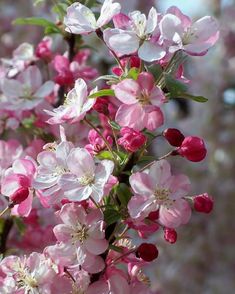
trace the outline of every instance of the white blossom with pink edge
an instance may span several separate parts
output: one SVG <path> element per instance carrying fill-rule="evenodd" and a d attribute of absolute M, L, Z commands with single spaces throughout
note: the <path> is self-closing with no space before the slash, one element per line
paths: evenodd
<path fill-rule="evenodd" d="M 0 107 L 7 110 L 12 110 L 16 111 L 21 110 L 30 110 L 34 108 L 40 104 L 50 94 L 51 94 L 54 88 L 54 84 L 52 81 L 48 81 L 43 84 L 42 77 L 40 70 L 35 66 L 30 66 L 18 75 L 16 79 L 10 79 L 4 78 L 2 85 L 2 90 L 3 94 L 2 101 L 0 101 Z"/>
<path fill-rule="evenodd" d="M 88 93 L 87 86 L 84 80 L 82 79 L 78 79 L 75 83 L 75 87 L 69 92 L 65 100 L 63 105 L 62 105 L 57 108 L 53 109 L 53 111 L 45 110 L 45 112 L 51 116 L 52 116 L 47 122 L 50 124 L 59 124 L 67 122 L 68 123 L 75 123 L 82 120 L 95 103 L 97 99 L 89 99 L 88 97 Z"/>
<path fill-rule="evenodd" d="M 105 225 L 102 212 L 98 209 L 93 209 L 87 212 L 85 210 L 82 206 L 75 203 L 64 204 L 58 214 L 63 223 L 54 227 L 54 233 L 57 239 L 60 243 L 54 246 L 47 247 L 46 252 L 55 262 L 61 266 L 65 266 L 72 268 L 79 265 L 85 270 L 90 273 L 100 272 L 104 267 L 104 261 L 99 255 L 106 251 L 108 247 L 108 242 L 105 238 Z"/>
<path fill-rule="evenodd" d="M 158 23 L 158 15 L 156 9 L 152 7 L 149 12 L 148 17 L 147 17 L 139 11 L 135 11 L 131 12 L 128 16 L 121 14 L 117 15 L 114 19 L 115 29 L 109 29 L 109 28 L 104 31 L 104 39 L 108 47 L 118 54 L 121 55 L 127 55 L 132 54 L 138 52 L 138 56 L 145 61 L 150 62 L 162 59 L 166 53 L 165 49 L 158 44 L 154 38 L 152 38 L 153 35 Z"/>
<path fill-rule="evenodd" d="M 159 107 L 164 103 L 165 97 L 162 91 L 159 87 L 154 85 L 154 77 L 149 73 L 145 72 L 138 75 L 137 81 L 130 79 L 126 79 L 117 84 L 114 89 L 115 95 L 123 104 L 119 108 L 116 114 L 115 121 L 123 127 L 127 126 L 136 130 L 141 130 L 145 128 L 150 130 L 154 130 L 162 125 L 164 120 L 163 114 Z"/>
<path fill-rule="evenodd" d="M 153 162 L 150 168 L 141 172 L 137 172 L 130 176 L 130 184 L 134 193 L 134 195 L 128 203 L 128 208 L 130 215 L 133 219 L 141 220 L 148 216 L 150 212 L 155 211 L 159 209 L 159 217 L 158 221 L 164 226 L 171 228 L 175 228 L 183 224 L 185 224 L 189 221 L 191 214 L 191 209 L 187 201 L 182 198 L 186 196 L 190 189 L 190 183 L 188 177 L 184 175 L 180 175 L 172 176 L 171 173 L 170 164 L 165 160 Z"/>
<path fill-rule="evenodd" d="M 65 30 L 70 33 L 77 34 L 88 34 L 95 31 L 108 23 L 113 17 L 115 15 L 119 13 L 121 9 L 121 5 L 118 3 L 112 1 L 114 0 L 105 0 L 101 8 L 100 16 L 97 21 L 93 12 L 87 7 L 82 4 L 77 2 L 73 4 L 67 8 L 67 14 L 64 19 L 64 23 L 66 27 Z"/>
<path fill-rule="evenodd" d="M 192 55 L 203 55 L 207 53 L 208 49 L 212 47 L 217 41 L 219 36 L 219 27 L 216 19 L 210 16 L 206 16 L 200 19 L 193 23 L 190 18 L 182 13 L 178 8 L 173 6 L 174 7 L 169 8 L 166 15 L 164 15 L 159 24 L 160 29 L 163 39 L 171 42 L 171 45 L 169 47 L 169 52 L 173 53 L 179 50 L 183 50 Z"/>
<path fill-rule="evenodd" d="M 113 171 L 114 167 L 113 161 L 109 160 L 103 160 L 97 163 L 94 160 L 92 156 L 86 149 L 82 148 L 75 148 L 71 150 L 71 151 L 67 159 L 67 164 L 69 172 L 63 174 L 59 179 L 59 186 L 63 189 L 65 197 L 66 198 L 72 201 L 80 201 L 85 200 L 91 197 L 94 201 L 99 202 L 104 195 L 105 186 L 109 179 Z"/>
<path fill-rule="evenodd" d="M 34 252 L 29 257 L 23 256 L 24 257 L 10 256 L 4 258 L 0 264 L 0 268 L 2 272 L 6 275 L 4 279 L 4 283 L 3 287 L 0 286 L 1 293 L 15 293 L 20 294 L 26 293 L 39 294 L 37 293 L 52 294 L 51 290 L 54 276 L 55 278 L 56 273 L 53 269 L 51 260 L 46 259 L 44 255 Z M 5 285 L 9 285 L 8 289 L 10 288 L 12 292 L 4 292 Z"/>

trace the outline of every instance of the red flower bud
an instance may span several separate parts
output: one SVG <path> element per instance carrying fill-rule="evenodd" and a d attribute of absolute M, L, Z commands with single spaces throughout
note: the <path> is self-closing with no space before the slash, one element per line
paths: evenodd
<path fill-rule="evenodd" d="M 10 200 L 15 204 L 19 204 L 24 201 L 28 197 L 29 193 L 29 192 L 28 188 L 27 188 L 22 187 L 17 190 L 10 196 Z"/>
<path fill-rule="evenodd" d="M 109 105 L 107 98 L 98 98 L 95 103 L 93 107 L 93 109 L 97 111 L 99 113 L 103 113 L 101 114 L 107 115 L 109 114 L 108 103 Z"/>
<path fill-rule="evenodd" d="M 137 252 L 137 256 L 144 260 L 145 261 L 150 262 L 157 258 L 158 256 L 158 251 L 157 247 L 153 244 L 149 243 L 143 243 L 138 247 Z"/>
<path fill-rule="evenodd" d="M 184 139 L 179 149 L 177 150 L 180 155 L 187 158 L 189 160 L 194 162 L 198 162 L 204 159 L 207 153 L 207 151 L 204 142 L 201 138 L 193 136 L 189 136 Z"/>
<path fill-rule="evenodd" d="M 135 152 L 144 145 L 146 141 L 146 137 L 140 132 L 128 127 L 125 127 L 121 129 L 120 134 L 123 136 L 119 139 L 118 140 L 118 144 L 122 146 L 125 149 L 130 152 Z"/>
<path fill-rule="evenodd" d="M 177 233 L 174 229 L 168 228 L 164 228 L 164 239 L 168 242 L 172 244 L 174 244 L 177 240 Z"/>
<path fill-rule="evenodd" d="M 148 216 L 148 220 L 149 219 L 153 221 L 157 220 L 159 217 L 159 210 L 155 210 L 157 211 L 150 212 Z"/>
<path fill-rule="evenodd" d="M 166 129 L 163 133 L 163 135 L 169 143 L 170 144 L 173 146 L 177 147 L 181 146 L 182 143 L 185 137 L 184 136 L 178 129 L 173 128 L 170 128 Z"/>
<path fill-rule="evenodd" d="M 199 212 L 206 213 L 210 213 L 212 211 L 213 207 L 213 199 L 206 193 L 199 195 L 195 197 L 194 198 L 194 209 Z"/>

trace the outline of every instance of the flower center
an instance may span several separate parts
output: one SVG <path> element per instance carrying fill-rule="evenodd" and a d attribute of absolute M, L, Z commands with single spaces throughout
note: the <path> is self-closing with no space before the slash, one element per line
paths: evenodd
<path fill-rule="evenodd" d="M 197 31 L 197 29 L 188 28 L 184 35 L 182 40 L 184 45 L 186 45 L 190 44 L 198 39 L 198 37 L 196 33 Z"/>
<path fill-rule="evenodd" d="M 84 225 L 81 226 L 80 223 L 77 228 L 73 234 L 71 235 L 73 242 L 73 243 L 77 241 L 79 241 L 82 245 L 86 239 L 87 239 L 89 235 L 88 234 L 88 228 Z"/>
<path fill-rule="evenodd" d="M 146 91 L 142 91 L 140 96 L 137 97 L 138 102 L 142 105 L 146 105 L 150 104 L 149 95 Z"/>
<path fill-rule="evenodd" d="M 23 96 L 19 98 L 30 100 L 31 100 L 33 99 L 32 94 L 31 88 L 29 86 L 25 85 L 24 87 L 23 85 Z"/>
<path fill-rule="evenodd" d="M 94 181 L 94 175 L 88 174 L 85 175 L 80 178 L 79 177 L 79 182 L 82 186 L 86 186 L 92 184 Z"/>
<path fill-rule="evenodd" d="M 169 189 L 165 188 L 157 187 L 154 192 L 154 197 L 155 195 L 156 200 L 159 205 L 170 206 L 173 204 L 173 200 L 169 198 L 169 196 L 171 192 Z"/>
<path fill-rule="evenodd" d="M 37 280 L 31 275 L 30 274 L 27 268 L 23 268 L 21 266 L 18 270 L 17 276 L 16 281 L 17 279 L 17 285 L 19 288 L 23 288 L 21 287 L 28 289 L 28 291 L 33 288 L 37 288 L 38 286 Z"/>

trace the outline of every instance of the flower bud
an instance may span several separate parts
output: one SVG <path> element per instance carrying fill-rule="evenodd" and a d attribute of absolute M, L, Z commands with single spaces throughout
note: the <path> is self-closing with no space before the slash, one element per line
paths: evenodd
<path fill-rule="evenodd" d="M 177 233 L 174 229 L 168 228 L 164 228 L 164 239 L 168 242 L 172 244 L 174 244 L 177 240 Z"/>
<path fill-rule="evenodd" d="M 145 261 L 150 262 L 157 258 L 158 256 L 158 251 L 157 247 L 153 244 L 149 243 L 143 243 L 138 247 L 137 252 L 137 256 Z"/>
<path fill-rule="evenodd" d="M 53 55 L 51 51 L 51 48 L 52 42 L 51 38 L 46 37 L 39 43 L 36 49 L 35 53 L 37 57 L 43 59 L 48 62 L 52 60 Z"/>
<path fill-rule="evenodd" d="M 10 196 L 10 200 L 15 204 L 19 204 L 24 201 L 28 197 L 29 193 L 29 192 L 28 188 L 27 188 L 22 187 L 17 190 Z"/>
<path fill-rule="evenodd" d="M 163 133 L 163 135 L 169 143 L 171 145 L 176 147 L 180 147 L 185 137 L 184 136 L 178 129 L 173 128 L 170 128 L 166 129 Z"/>
<path fill-rule="evenodd" d="M 184 139 L 179 149 L 177 150 L 180 155 L 187 158 L 189 160 L 194 162 L 198 162 L 204 159 L 207 153 L 207 151 L 204 142 L 201 138 L 193 136 L 189 136 Z"/>
<path fill-rule="evenodd" d="M 122 146 L 125 149 L 130 152 L 135 152 L 144 145 L 146 141 L 146 137 L 140 132 L 128 127 L 125 127 L 121 129 L 120 133 L 122 136 L 122 137 L 118 139 L 118 144 Z"/>
<path fill-rule="evenodd" d="M 97 111 L 99 113 L 103 113 L 101 114 L 108 115 L 109 113 L 108 104 L 109 104 L 107 100 L 108 99 L 102 98 L 98 98 L 95 103 L 93 107 L 93 109 Z"/>
<path fill-rule="evenodd" d="M 152 221 L 154 221 L 158 219 L 159 217 L 159 210 L 155 210 L 157 211 L 153 211 L 149 213 L 148 218 L 149 219 Z"/>
<path fill-rule="evenodd" d="M 194 209 L 199 212 L 206 213 L 210 213 L 212 211 L 213 207 L 213 199 L 206 193 L 199 195 L 195 197 L 194 196 L 193 202 L 194 200 Z"/>

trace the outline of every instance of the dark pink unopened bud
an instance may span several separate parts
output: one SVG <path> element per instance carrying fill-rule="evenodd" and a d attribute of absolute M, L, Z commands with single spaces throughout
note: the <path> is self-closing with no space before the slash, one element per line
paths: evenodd
<path fill-rule="evenodd" d="M 109 113 L 109 108 L 108 110 L 109 103 L 107 98 L 98 98 L 95 103 L 93 107 L 93 109 L 97 111 L 99 113 L 103 113 L 101 114 L 108 115 Z"/>
<path fill-rule="evenodd" d="M 51 49 L 52 42 L 51 38 L 46 37 L 39 43 L 36 49 L 35 53 L 38 58 L 43 59 L 48 62 L 52 60 L 53 55 Z"/>
<path fill-rule="evenodd" d="M 206 193 L 199 195 L 195 197 L 194 196 L 193 202 L 194 200 L 194 209 L 199 212 L 206 213 L 210 213 L 213 209 L 213 199 Z"/>
<path fill-rule="evenodd" d="M 173 128 L 170 128 L 166 129 L 163 133 L 163 135 L 169 143 L 171 145 L 176 147 L 180 147 L 185 137 L 184 136 L 178 129 Z"/>
<path fill-rule="evenodd" d="M 13 193 L 14 194 L 10 196 L 10 200 L 15 204 L 19 204 L 25 200 L 28 196 L 29 195 L 29 191 L 28 188 L 20 187 L 22 188 L 20 188 Z"/>
<path fill-rule="evenodd" d="M 135 152 L 141 148 L 146 142 L 147 139 L 146 139 L 145 135 L 144 135 L 140 132 L 128 127 L 125 127 L 121 129 L 120 133 L 122 137 L 118 139 L 118 144 L 122 146 L 125 149 L 130 152 Z"/>
<path fill-rule="evenodd" d="M 153 221 L 157 220 L 159 217 L 159 210 L 155 210 L 157 211 L 150 212 L 148 216 L 148 220 L 149 219 Z"/>
<path fill-rule="evenodd" d="M 164 228 L 164 239 L 168 242 L 172 244 L 174 244 L 177 240 L 177 233 L 174 229 L 168 228 Z"/>
<path fill-rule="evenodd" d="M 158 256 L 158 250 L 156 246 L 154 244 L 150 243 L 143 243 L 138 247 L 137 252 L 137 256 L 145 261 L 150 262 L 157 258 Z"/>
<path fill-rule="evenodd" d="M 198 162 L 202 160 L 206 157 L 207 151 L 204 142 L 201 138 L 193 136 L 189 136 L 184 139 L 180 147 L 177 151 L 181 156 L 185 157 L 189 160 L 194 162 Z"/>

